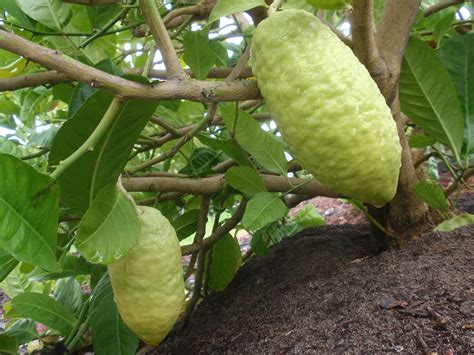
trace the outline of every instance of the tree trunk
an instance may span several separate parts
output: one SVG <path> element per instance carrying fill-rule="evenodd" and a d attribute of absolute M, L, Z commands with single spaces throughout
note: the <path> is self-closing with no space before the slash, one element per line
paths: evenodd
<path fill-rule="evenodd" d="M 422 233 L 432 229 L 436 222 L 440 220 L 440 215 L 435 211 L 428 208 L 426 204 L 419 199 L 414 192 L 414 187 L 419 180 L 417 175 L 412 156 L 405 133 L 405 125 L 401 116 L 399 100 L 398 95 L 393 101 L 391 105 L 392 114 L 396 123 L 400 141 L 402 148 L 402 155 L 400 173 L 397 192 L 393 200 L 388 204 L 381 208 L 369 208 L 369 211 L 376 220 L 384 226 L 390 235 L 385 235 L 375 228 L 371 228 L 372 234 L 378 243 L 380 249 L 399 247 L 415 238 Z"/>

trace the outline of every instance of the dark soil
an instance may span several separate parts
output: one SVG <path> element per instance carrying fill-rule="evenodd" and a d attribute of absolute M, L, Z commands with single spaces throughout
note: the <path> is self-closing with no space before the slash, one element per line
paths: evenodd
<path fill-rule="evenodd" d="M 449 233 L 432 233 L 424 236 L 408 245 L 402 250 L 373 255 L 367 225 L 333 225 L 304 231 L 272 248 L 268 257 L 252 257 L 239 271 L 231 285 L 222 293 L 210 296 L 200 305 L 184 330 L 168 338 L 158 349 L 159 353 L 189 353 L 202 352 L 211 353 L 234 352 L 244 353 L 357 352 L 406 352 L 474 353 L 474 224 Z M 456 206 L 465 210 L 472 209 L 474 194 L 469 194 Z"/>

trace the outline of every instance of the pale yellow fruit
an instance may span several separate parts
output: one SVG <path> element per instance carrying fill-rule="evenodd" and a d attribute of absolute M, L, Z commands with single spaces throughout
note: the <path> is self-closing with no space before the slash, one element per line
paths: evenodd
<path fill-rule="evenodd" d="M 149 207 L 138 207 L 141 229 L 137 244 L 127 255 L 118 261 L 108 266 L 109 273 L 114 293 L 114 298 L 123 321 L 134 332 L 146 343 L 152 345 L 157 345 L 166 337 L 183 309 L 184 301 L 184 285 L 181 261 L 181 253 L 179 243 L 175 231 L 167 219 L 156 209 Z"/>
<path fill-rule="evenodd" d="M 355 198 L 379 206 L 391 200 L 396 191 L 401 159 L 401 149 L 395 123 L 383 96 L 365 68 L 346 45 L 341 42 L 331 30 L 310 13 L 299 9 L 278 12 L 261 22 L 255 31 L 252 42 L 252 67 L 260 89 L 283 137 L 303 166 L 328 188 L 344 196 Z"/>

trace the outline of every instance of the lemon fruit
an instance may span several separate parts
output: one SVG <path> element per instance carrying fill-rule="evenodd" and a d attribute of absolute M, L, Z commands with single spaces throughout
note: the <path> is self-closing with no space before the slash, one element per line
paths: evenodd
<path fill-rule="evenodd" d="M 179 243 L 175 231 L 167 219 L 156 209 L 149 207 L 138 207 L 138 216 L 141 226 L 140 234 L 137 243 L 126 256 L 108 266 L 109 273 L 116 303 L 120 314 L 125 324 L 145 342 L 151 345 L 157 345 L 164 339 L 171 329 L 182 311 L 184 303 L 184 285 L 181 261 L 181 253 Z"/>
<path fill-rule="evenodd" d="M 302 165 L 324 185 L 334 192 L 380 206 L 391 200 L 396 191 L 401 159 L 401 148 L 394 120 L 382 94 L 366 69 L 358 60 L 353 53 L 332 31 L 313 15 L 303 10 L 286 10 L 274 14 L 260 23 L 254 33 L 252 44 L 252 67 L 261 92 L 284 139 Z"/>

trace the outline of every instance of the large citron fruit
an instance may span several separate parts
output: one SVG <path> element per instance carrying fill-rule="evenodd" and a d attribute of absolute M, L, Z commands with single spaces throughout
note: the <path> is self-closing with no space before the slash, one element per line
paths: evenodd
<path fill-rule="evenodd" d="M 125 257 L 108 266 L 109 273 L 116 303 L 120 314 L 126 325 L 145 342 L 151 345 L 157 345 L 164 339 L 171 329 L 183 308 L 184 302 L 184 285 L 181 261 L 181 253 L 179 243 L 175 231 L 167 219 L 156 209 L 149 207 L 138 207 L 138 215 L 141 225 L 141 229 L 137 244 Z"/>
<path fill-rule="evenodd" d="M 383 96 L 365 68 L 346 45 L 312 14 L 301 10 L 287 10 L 274 14 L 260 23 L 255 31 L 252 42 L 252 66 L 260 89 L 283 137 L 303 166 L 328 188 L 342 195 L 380 206 L 391 200 L 395 194 L 401 161 L 401 149 L 394 120 Z"/>

